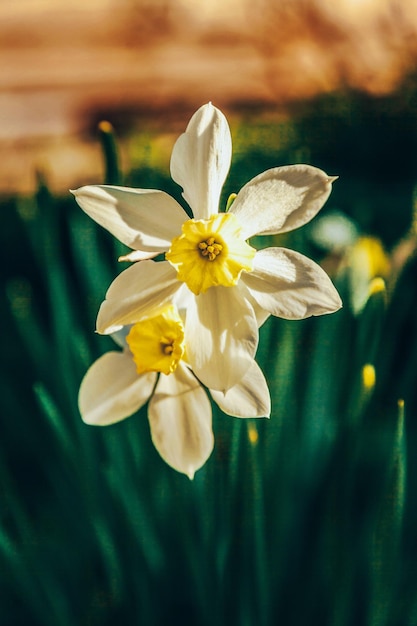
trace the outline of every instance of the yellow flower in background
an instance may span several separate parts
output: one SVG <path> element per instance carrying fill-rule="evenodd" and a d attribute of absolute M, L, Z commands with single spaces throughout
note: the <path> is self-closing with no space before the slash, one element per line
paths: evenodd
<path fill-rule="evenodd" d="M 185 131 L 174 144 L 171 160 L 171 176 L 183 188 L 183 196 L 193 212 L 192 219 L 174 199 L 162 191 L 106 186 L 86 186 L 74 192 L 77 202 L 86 213 L 132 249 L 124 260 L 140 261 L 121 273 L 113 282 L 100 309 L 97 321 L 97 332 L 109 334 L 146 316 L 153 307 L 172 302 L 185 313 L 185 336 L 188 360 L 197 377 L 208 387 L 222 391 L 229 389 L 239 382 L 251 366 L 258 344 L 258 328 L 270 314 L 289 319 L 300 319 L 334 312 L 341 307 L 341 300 L 330 279 L 321 267 L 303 255 L 285 248 L 267 248 L 256 252 L 246 241 L 255 235 L 269 235 L 288 232 L 307 223 L 316 215 L 328 198 L 334 178 L 317 168 L 303 164 L 272 168 L 255 177 L 240 190 L 227 213 L 219 213 L 220 194 L 230 167 L 232 148 L 230 132 L 226 117 L 210 103 L 201 107 L 192 117 Z M 166 261 L 154 262 L 149 259 L 164 252 Z"/>
<path fill-rule="evenodd" d="M 369 297 L 378 286 L 379 282 L 375 284 L 375 279 L 385 279 L 389 276 L 390 268 L 390 263 L 389 258 L 380 240 L 376 237 L 364 236 L 360 236 L 348 252 L 346 261 L 346 265 L 348 272 L 352 308 L 354 313 L 359 314 L 363 309 Z"/>
<path fill-rule="evenodd" d="M 81 383 L 78 402 L 83 421 L 91 425 L 104 426 L 116 423 L 132 415 L 149 401 L 148 416 L 152 440 L 161 457 L 172 467 L 192 479 L 194 474 L 208 459 L 214 446 L 211 406 L 208 395 L 186 362 L 186 347 L 184 341 L 184 325 L 176 307 L 169 305 L 158 309 L 149 317 L 118 333 L 113 338 L 123 347 L 123 351 L 112 351 L 103 355 L 90 367 Z M 270 400 L 269 391 L 264 377 L 257 363 L 253 361 L 242 380 L 224 394 L 214 390 L 209 390 L 212 397 L 224 413 L 238 417 L 270 417 Z"/>
<path fill-rule="evenodd" d="M 363 365 L 361 375 L 362 373 L 362 382 L 363 386 L 366 391 L 371 391 L 375 387 L 376 377 L 375 367 L 370 363 Z"/>

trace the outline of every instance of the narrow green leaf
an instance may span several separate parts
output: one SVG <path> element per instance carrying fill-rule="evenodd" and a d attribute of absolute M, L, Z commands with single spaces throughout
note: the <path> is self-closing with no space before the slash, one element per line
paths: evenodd
<path fill-rule="evenodd" d="M 406 465 L 406 456 L 404 418 L 404 403 L 401 399 L 398 404 L 398 412 L 397 423 L 393 443 L 389 452 L 388 473 L 386 484 L 382 497 L 374 531 L 371 568 L 372 576 L 372 600 L 370 606 L 371 610 L 369 622 L 369 626 L 385 626 L 392 623 L 391 616 L 394 606 L 395 591 L 401 567 L 400 560 L 400 551 L 405 495 Z"/>

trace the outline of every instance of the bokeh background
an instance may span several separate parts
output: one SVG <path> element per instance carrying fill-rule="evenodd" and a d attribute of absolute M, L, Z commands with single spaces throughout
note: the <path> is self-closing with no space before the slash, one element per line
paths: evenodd
<path fill-rule="evenodd" d="M 10 626 L 87 626 L 123 624 L 237 625 L 417 626 L 417 469 L 414 458 L 417 447 L 416 203 L 417 159 L 417 2 L 413 0 L 338 0 L 337 9 L 331 0 L 94 0 L 65 3 L 60 0 L 4 0 L 0 5 L 0 211 L 1 425 L 0 448 L 0 625 Z M 344 308 L 335 315 L 295 322 L 271 319 L 262 328 L 258 357 L 270 385 L 273 407 L 271 420 L 237 420 L 214 412 L 215 451 L 193 482 L 166 466 L 152 447 L 145 411 L 105 430 L 83 425 L 77 409 L 77 389 L 87 368 L 101 353 L 113 348 L 111 339 L 94 334 L 95 314 L 110 282 L 123 268 L 116 260 L 123 248 L 81 212 L 67 190 L 88 183 L 114 183 L 163 189 L 181 201 L 180 189 L 169 179 L 169 158 L 174 141 L 196 109 L 209 100 L 224 111 L 230 121 L 234 147 L 233 163 L 221 203 L 253 176 L 270 167 L 305 161 L 339 177 L 329 200 L 315 221 L 290 235 L 254 241 L 255 246 L 284 245 L 309 255 L 326 268 L 343 296 Z M 114 134 L 99 126 L 101 120 L 110 121 Z"/>

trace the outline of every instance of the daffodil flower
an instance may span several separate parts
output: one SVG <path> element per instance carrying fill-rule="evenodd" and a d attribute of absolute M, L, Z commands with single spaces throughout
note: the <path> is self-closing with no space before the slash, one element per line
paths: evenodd
<path fill-rule="evenodd" d="M 152 306 L 166 302 L 175 302 L 187 311 L 185 329 L 188 360 L 197 376 L 206 386 L 220 390 L 228 389 L 240 381 L 250 366 L 257 348 L 259 326 L 270 314 L 289 319 L 297 319 L 334 312 L 341 307 L 340 297 L 326 273 L 315 263 L 299 253 L 283 248 L 268 248 L 257 251 L 246 242 L 253 236 L 285 233 L 303 225 L 314 217 L 328 198 L 334 178 L 310 165 L 293 165 L 270 169 L 253 178 L 240 190 L 227 213 L 218 213 L 221 190 L 230 167 L 232 147 L 229 126 L 223 114 L 210 103 L 201 107 L 192 117 L 187 128 L 174 145 L 171 160 L 171 176 L 183 189 L 183 197 L 191 208 L 193 218 L 171 197 L 162 191 L 106 186 L 85 186 L 74 192 L 77 202 L 86 213 L 133 250 L 124 260 L 140 261 L 121 273 L 112 284 L 100 309 L 97 321 L 97 332 L 108 334 L 127 324 L 138 322 Z M 164 251 L 166 261 L 154 262 L 149 260 Z"/>
<path fill-rule="evenodd" d="M 122 345 L 123 351 L 111 351 L 100 357 L 88 370 L 81 384 L 79 394 L 79 407 L 82 418 L 87 424 L 104 426 L 116 423 L 132 415 L 149 400 L 148 415 L 152 440 L 161 457 L 173 468 L 191 478 L 210 456 L 214 443 L 211 406 L 208 395 L 187 364 L 184 325 L 177 309 L 172 305 L 165 305 L 140 322 L 119 332 L 114 338 Z M 212 398 L 225 413 L 237 417 L 270 417 L 270 397 L 265 378 L 254 360 L 242 380 L 224 394 L 218 391 L 210 391 Z"/>

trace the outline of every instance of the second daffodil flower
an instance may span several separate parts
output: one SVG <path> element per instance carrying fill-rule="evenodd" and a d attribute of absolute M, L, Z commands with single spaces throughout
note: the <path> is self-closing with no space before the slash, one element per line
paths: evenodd
<path fill-rule="evenodd" d="M 206 392 L 188 366 L 183 321 L 174 305 L 166 305 L 139 322 L 117 333 L 114 338 L 123 346 L 123 351 L 111 351 L 100 357 L 88 370 L 81 384 L 79 394 L 79 407 L 82 418 L 87 424 L 104 426 L 118 422 L 133 414 L 149 400 L 148 414 L 152 440 L 161 457 L 172 467 L 192 478 L 196 470 L 204 464 L 210 455 L 214 444 L 211 405 Z M 224 413 L 238 417 L 268 417 L 270 412 L 270 398 L 265 378 L 254 360 L 242 380 L 224 394 L 218 391 L 209 392 Z"/>
<path fill-rule="evenodd" d="M 270 314 L 289 319 L 297 319 L 334 312 L 341 307 L 340 297 L 326 273 L 315 263 L 299 253 L 283 248 L 267 248 L 257 252 L 246 242 L 254 235 L 286 233 L 305 224 L 317 214 L 329 196 L 333 179 L 320 169 L 307 165 L 293 165 L 270 169 L 253 178 L 239 191 L 228 213 L 218 213 L 221 190 L 230 167 L 232 147 L 229 126 L 224 115 L 210 103 L 201 107 L 192 117 L 184 134 L 179 137 L 173 149 L 171 160 L 171 176 L 183 189 L 183 196 L 193 212 L 192 220 L 174 199 L 162 191 L 106 186 L 85 186 L 74 192 L 77 202 L 86 213 L 133 250 L 124 259 L 137 262 L 119 275 L 111 285 L 97 319 L 97 331 L 108 335 L 124 325 L 138 322 L 153 306 L 173 301 L 186 313 L 185 333 L 189 363 L 200 380 L 211 389 L 225 390 L 236 384 L 250 367 L 257 348 L 259 326 Z M 149 259 L 165 252 L 165 261 L 155 262 Z"/>

